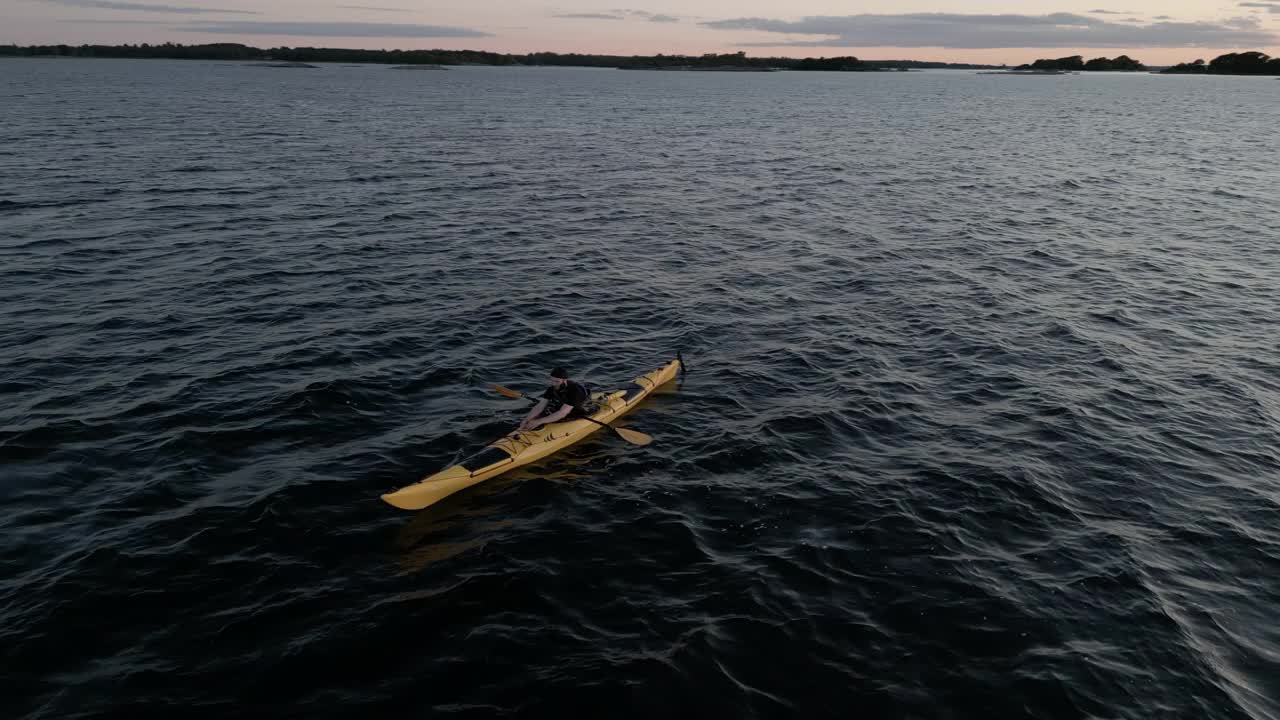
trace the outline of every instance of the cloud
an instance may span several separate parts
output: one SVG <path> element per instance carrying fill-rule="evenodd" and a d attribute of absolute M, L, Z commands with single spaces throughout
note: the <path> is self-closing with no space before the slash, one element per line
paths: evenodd
<path fill-rule="evenodd" d="M 403 13 L 412 12 L 411 10 L 403 8 L 397 8 L 355 5 L 336 5 L 335 7 L 342 9 L 367 10 L 371 11 L 388 12 Z"/>
<path fill-rule="evenodd" d="M 121 20 L 99 19 L 60 19 L 55 22 L 63 23 L 86 24 L 113 25 L 164 25 L 171 26 L 174 22 L 170 20 Z"/>
<path fill-rule="evenodd" d="M 1237 5 L 1241 7 L 1265 9 L 1272 14 L 1280 14 L 1280 3 L 1266 2 L 1242 2 Z"/>
<path fill-rule="evenodd" d="M 1092 14 L 1120 15 L 1124 15 L 1131 14 L 1133 11 L 1116 11 L 1101 9 L 1094 9 L 1094 10 L 1087 11 Z"/>
<path fill-rule="evenodd" d="M 611 20 L 620 20 L 624 19 L 621 15 L 598 13 L 568 13 L 566 14 L 559 14 L 553 15 L 553 17 L 565 19 L 588 19 Z"/>
<path fill-rule="evenodd" d="M 176 28 L 180 32 L 243 35 L 269 35 L 325 37 L 404 38 L 467 38 L 490 37 L 489 33 L 471 29 L 454 27 L 413 24 L 343 22 L 272 21 L 203 21 Z"/>
<path fill-rule="evenodd" d="M 1165 15 L 1161 15 L 1159 16 L 1155 16 L 1154 20 L 1171 20 L 1172 18 L 1171 16 Z"/>
<path fill-rule="evenodd" d="M 651 22 L 664 23 L 672 23 L 681 21 L 679 17 L 663 13 L 656 13 L 644 10 L 626 9 L 616 9 L 611 11 L 617 15 L 632 16 L 643 18 Z"/>
<path fill-rule="evenodd" d="M 36 0 L 49 4 L 54 4 L 73 7 L 125 11 L 150 12 L 181 14 L 207 14 L 216 13 L 239 14 L 259 14 L 251 11 L 191 6 L 181 6 L 119 1 L 113 0 Z"/>
<path fill-rule="evenodd" d="M 1266 46 L 1280 43 L 1280 35 L 1257 27 L 1243 27 L 1238 24 L 1198 22 L 1159 22 L 1143 25 L 1135 25 L 1068 13 L 1056 13 L 1047 15 L 916 13 L 893 15 L 813 16 L 794 21 L 753 18 L 742 18 L 705 22 L 700 24 L 711 29 L 753 31 L 791 35 L 824 36 L 824 39 L 742 43 L 743 46 L 842 47 L 936 47 L 965 49 L 1020 48 L 1213 47 Z"/>
<path fill-rule="evenodd" d="M 1256 16 L 1243 16 L 1227 19 L 1222 21 L 1223 25 L 1233 28 L 1242 29 L 1255 29 L 1261 27 L 1261 22 Z"/>

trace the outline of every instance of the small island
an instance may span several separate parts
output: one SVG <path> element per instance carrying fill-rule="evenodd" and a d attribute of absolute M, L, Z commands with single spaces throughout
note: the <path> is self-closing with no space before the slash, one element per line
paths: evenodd
<path fill-rule="evenodd" d="M 631 70 L 741 72 L 809 71 L 853 72 L 906 71 L 913 65 L 920 66 L 910 61 L 863 61 L 856 57 L 848 56 L 794 59 L 774 57 L 752 58 L 741 51 L 733 54 L 706 54 L 699 56 L 671 55 L 659 55 L 651 57 L 636 57 L 617 65 L 618 69 Z"/>
<path fill-rule="evenodd" d="M 1270 58 L 1267 54 L 1256 51 L 1237 53 L 1229 53 L 1218 57 L 1206 64 L 1202 58 L 1189 63 L 1182 63 L 1164 70 L 1161 74 L 1205 74 L 1228 75 L 1263 75 L 1280 76 L 1280 58 Z"/>
<path fill-rule="evenodd" d="M 807 58 L 798 60 L 786 58 L 749 58 L 744 51 L 730 54 L 707 54 L 700 56 L 668 56 L 660 55 L 650 58 L 636 58 L 631 62 L 618 65 L 619 69 L 676 70 L 686 70 L 732 72 L 769 72 L 782 70 L 859 72 L 880 69 L 851 56 L 827 58 Z"/>
<path fill-rule="evenodd" d="M 1050 73 L 1085 72 L 1138 72 L 1148 70 L 1144 64 L 1124 54 L 1113 59 L 1104 57 L 1095 58 L 1086 62 L 1082 56 L 1076 55 L 1067 57 L 1054 59 L 1039 59 L 1030 64 L 1026 64 L 1016 67 L 1016 71 L 1036 71 Z"/>

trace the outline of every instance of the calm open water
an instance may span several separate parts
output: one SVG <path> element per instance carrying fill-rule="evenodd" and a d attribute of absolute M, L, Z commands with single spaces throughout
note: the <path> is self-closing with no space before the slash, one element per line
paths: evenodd
<path fill-rule="evenodd" d="M 538 68 L 409 72 L 370 66 L 285 70 L 201 61 L 0 60 L 0 677 L 7 717 L 746 717 L 1280 719 L 1280 139 L 1280 84 L 1269 78 L 1106 76 L 1000 77 L 961 72 L 893 74 L 686 74 Z M 691 374 L 625 421 L 658 439 L 644 449 L 604 436 L 412 515 L 378 500 L 505 432 L 525 409 L 486 390 L 493 381 L 535 392 L 556 363 L 601 386 L 617 385 L 685 350 Z"/>

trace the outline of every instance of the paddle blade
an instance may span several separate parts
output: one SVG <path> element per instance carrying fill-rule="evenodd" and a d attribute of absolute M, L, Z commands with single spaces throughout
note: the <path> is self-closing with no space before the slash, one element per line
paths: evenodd
<path fill-rule="evenodd" d="M 611 427 L 617 434 L 625 440 L 633 444 L 643 446 L 648 445 L 654 441 L 653 437 L 642 432 L 616 427 Z"/>
<path fill-rule="evenodd" d="M 509 398 L 520 398 L 524 396 L 519 392 L 498 384 L 495 384 L 491 387 L 498 393 Z"/>

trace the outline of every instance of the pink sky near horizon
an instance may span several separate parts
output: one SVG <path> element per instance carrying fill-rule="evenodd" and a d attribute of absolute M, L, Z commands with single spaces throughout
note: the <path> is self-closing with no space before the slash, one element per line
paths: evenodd
<path fill-rule="evenodd" d="M 615 0 L 432 0 L 329 0 L 322 4 L 300 0 L 0 0 L 0 44 L 81 44 L 238 42 L 258 46 L 312 46 L 415 49 L 436 48 L 521 52 L 542 51 L 612 54 L 691 54 L 745 51 L 750 55 L 824 56 L 853 55 L 867 59 L 909 59 L 1000 64 L 1078 54 L 1091 57 L 1127 54 L 1150 64 L 1168 64 L 1253 49 L 1280 56 L 1280 0 L 1061 0 L 1036 2 L 933 0 L 794 0 L 786 4 L 761 0 L 685 0 L 654 5 Z M 1047 23 L 1044 17 L 1059 12 L 1090 19 L 1087 24 L 1065 17 Z M 712 27 L 703 23 L 730 21 L 729 27 Z M 1063 44 L 1089 37 L 1087 46 Z M 947 14 L 922 19 L 921 13 Z"/>

